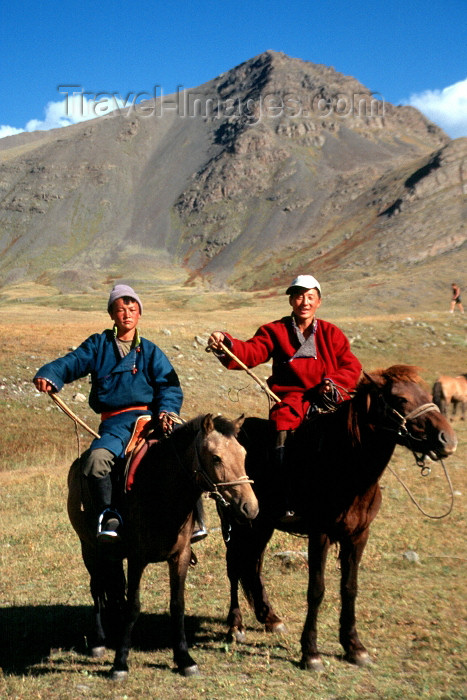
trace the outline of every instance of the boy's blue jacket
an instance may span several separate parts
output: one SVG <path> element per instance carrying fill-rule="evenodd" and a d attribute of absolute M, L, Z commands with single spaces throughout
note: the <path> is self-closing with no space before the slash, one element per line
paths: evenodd
<path fill-rule="evenodd" d="M 116 411 L 133 406 L 148 406 L 148 410 L 127 411 L 108 418 L 101 422 L 99 429 L 100 439 L 95 439 L 91 445 L 91 449 L 106 448 L 118 456 L 123 452 L 130 437 L 137 416 L 150 413 L 156 416 L 162 411 L 179 413 L 184 398 L 177 374 L 163 351 L 153 343 L 143 338 L 130 351 L 125 357 L 121 358 L 112 330 L 107 330 L 100 334 L 94 334 L 89 337 L 75 350 L 41 367 L 34 377 L 47 379 L 59 392 L 65 384 L 91 374 L 91 389 L 89 397 L 89 404 L 96 413 L 102 413 Z"/>

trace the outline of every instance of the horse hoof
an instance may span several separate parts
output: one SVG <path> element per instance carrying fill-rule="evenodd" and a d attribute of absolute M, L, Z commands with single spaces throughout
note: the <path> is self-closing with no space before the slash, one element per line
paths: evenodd
<path fill-rule="evenodd" d="M 362 651 L 364 652 L 359 652 L 355 655 L 355 659 L 354 662 L 357 666 L 362 667 L 362 668 L 371 666 L 373 663 L 367 651 Z"/>
<path fill-rule="evenodd" d="M 302 669 L 314 672 L 324 672 L 325 670 L 322 660 L 318 657 L 310 657 L 308 658 L 303 658 L 300 665 Z"/>
<path fill-rule="evenodd" d="M 284 635 L 288 633 L 288 630 L 286 626 L 283 622 L 281 622 L 272 626 L 270 630 L 272 633 L 280 635 Z"/>
<path fill-rule="evenodd" d="M 196 663 L 194 665 L 187 667 L 179 669 L 180 674 L 185 677 L 190 677 L 200 675 L 200 672 L 198 667 Z"/>
<path fill-rule="evenodd" d="M 113 670 L 111 676 L 112 680 L 116 682 L 122 682 L 127 680 L 128 676 L 128 671 L 123 670 L 117 671 L 118 670 Z"/>
<path fill-rule="evenodd" d="M 94 658 L 102 658 L 105 654 L 106 650 L 106 646 L 96 646 L 91 649 L 91 657 Z"/>
<path fill-rule="evenodd" d="M 229 637 L 230 641 L 233 641 L 239 643 L 244 643 L 246 640 L 246 633 L 244 629 L 239 629 L 238 627 L 234 627 L 229 630 Z"/>
<path fill-rule="evenodd" d="M 348 654 L 344 657 L 346 661 L 357 666 L 362 668 L 371 666 L 373 663 L 370 656 L 366 650 L 362 651 L 359 651 L 352 654 Z"/>

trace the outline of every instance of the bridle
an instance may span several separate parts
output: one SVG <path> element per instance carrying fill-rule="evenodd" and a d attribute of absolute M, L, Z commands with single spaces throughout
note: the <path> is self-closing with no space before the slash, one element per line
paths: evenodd
<path fill-rule="evenodd" d="M 190 474 L 194 481 L 209 497 L 214 499 L 220 505 L 227 508 L 230 504 L 223 496 L 219 489 L 224 489 L 234 486 L 255 483 L 246 474 L 233 481 L 213 481 L 207 472 L 202 462 L 200 451 L 201 436 L 202 432 L 200 428 L 194 440 L 194 449 L 195 465 L 193 470 Z M 174 447 L 175 454 L 180 465 L 186 470 L 179 456 Z M 200 485 L 200 481 L 204 484 L 204 488 Z"/>
<path fill-rule="evenodd" d="M 425 460 L 428 454 L 424 452 L 417 452 L 413 443 L 423 441 L 411 433 L 407 424 L 411 421 L 431 411 L 441 412 L 439 408 L 436 404 L 430 402 L 422 404 L 411 411 L 405 416 L 389 405 L 381 392 L 378 397 L 379 402 L 384 405 L 383 415 L 394 422 L 394 426 L 390 425 L 381 425 L 383 429 L 394 433 L 402 439 L 401 443 L 405 445 L 413 454 L 417 465 L 420 467 L 422 476 L 428 476 L 431 472 L 431 468 L 425 464 Z M 413 495 L 408 487 L 390 465 L 386 466 L 389 470 L 396 478 L 405 490 L 414 504 L 422 514 L 432 519 L 440 519 L 449 515 L 452 510 L 454 501 L 454 494 L 451 480 L 442 458 L 438 457 L 435 453 L 431 452 L 429 455 L 431 460 L 440 462 L 450 489 L 451 502 L 446 511 L 439 515 L 433 515 L 426 512 L 420 505 Z"/>
<path fill-rule="evenodd" d="M 431 411 L 440 412 L 439 406 L 431 402 L 425 403 L 417 407 L 405 415 L 402 414 L 390 405 L 380 392 L 378 398 L 380 404 L 383 404 L 383 415 L 395 424 L 393 425 L 382 425 L 382 429 L 395 433 L 401 438 L 403 443 L 413 452 L 417 465 L 421 467 L 422 471 L 428 469 L 424 463 L 426 453 L 417 452 L 415 443 L 421 443 L 422 439 L 413 434 L 407 424 Z M 435 461 L 438 459 L 434 453 L 429 456 Z"/>

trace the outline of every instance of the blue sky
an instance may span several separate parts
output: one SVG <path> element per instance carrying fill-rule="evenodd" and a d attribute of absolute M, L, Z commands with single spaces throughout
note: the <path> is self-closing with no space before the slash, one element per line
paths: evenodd
<path fill-rule="evenodd" d="M 270 0 L 176 1 L 138 0 L 131 2 L 49 0 L 13 2 L 9 0 L 0 9 L 0 55 L 2 68 L 0 78 L 0 136 L 69 124 L 82 118 L 65 112 L 65 90 L 57 87 L 74 85 L 91 100 L 97 94 L 152 95 L 156 84 L 167 95 L 179 86 L 195 87 L 269 48 L 305 60 L 332 66 L 341 73 L 352 76 L 393 104 L 414 104 L 453 137 L 467 136 L 467 0 L 390 0 L 386 2 L 363 0 Z"/>

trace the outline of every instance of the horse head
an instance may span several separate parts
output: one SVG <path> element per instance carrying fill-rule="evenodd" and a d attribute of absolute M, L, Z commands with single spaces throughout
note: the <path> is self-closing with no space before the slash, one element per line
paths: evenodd
<path fill-rule="evenodd" d="M 258 513 L 258 503 L 251 485 L 253 483 L 248 477 L 245 470 L 245 450 L 236 439 L 244 419 L 243 415 L 233 422 L 221 416 L 214 417 L 208 413 L 202 420 L 196 447 L 199 465 L 197 471 L 198 480 L 203 490 L 207 491 L 223 506 L 232 506 L 237 517 L 241 519 L 254 519 Z"/>
<path fill-rule="evenodd" d="M 427 455 L 433 459 L 439 459 L 451 455 L 457 448 L 457 438 L 452 428 L 437 406 L 431 402 L 431 397 L 418 374 L 417 368 L 409 365 L 393 365 L 387 369 L 365 374 L 362 384 L 367 386 L 367 404 L 373 408 L 372 413 L 381 427 L 396 434 L 398 443 L 423 456 Z"/>

